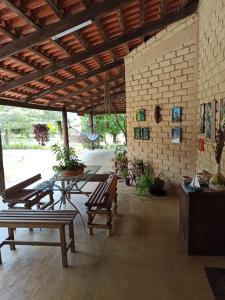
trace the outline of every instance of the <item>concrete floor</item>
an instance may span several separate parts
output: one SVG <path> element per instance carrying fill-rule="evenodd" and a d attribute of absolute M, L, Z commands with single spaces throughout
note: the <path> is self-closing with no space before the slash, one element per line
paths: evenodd
<path fill-rule="evenodd" d="M 64 270 L 61 266 L 61 256 L 59 247 L 40 247 L 18 246 L 16 251 L 10 251 L 6 245 L 2 249 L 3 264 L 0 268 L 0 300 L 7 300 L 112 300 L 151 300 L 212 300 L 213 298 L 204 270 L 204 266 L 225 267 L 224 257 L 207 257 L 187 256 L 179 232 L 179 217 L 178 200 L 175 196 L 159 197 L 138 197 L 134 187 L 126 187 L 123 183 L 119 183 L 118 215 L 114 218 L 112 236 L 107 239 L 105 230 L 97 230 L 93 236 L 86 236 L 78 217 L 75 221 L 76 247 L 77 253 L 68 253 L 69 268 Z M 58 234 L 54 230 L 36 229 L 32 233 L 25 229 L 16 229 L 16 236 L 22 239 L 28 239 L 53 240 L 58 240 Z M 80 208 L 85 219 L 84 198 L 73 198 L 73 200 Z M 106 165 L 111 166 L 110 159 L 111 155 L 101 151 L 96 154 L 98 158 L 103 158 L 107 161 Z M 6 230 L 0 229 L 0 237 L 6 236 Z"/>

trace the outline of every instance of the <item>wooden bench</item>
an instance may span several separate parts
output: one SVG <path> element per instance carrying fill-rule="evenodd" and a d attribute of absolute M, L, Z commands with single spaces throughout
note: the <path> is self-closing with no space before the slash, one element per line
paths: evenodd
<path fill-rule="evenodd" d="M 115 175 L 110 175 L 104 176 L 103 180 L 99 183 L 94 191 L 91 195 L 88 200 L 85 204 L 87 208 L 86 212 L 88 217 L 88 223 L 87 225 L 89 234 L 93 235 L 93 228 L 102 228 L 107 229 L 107 235 L 110 236 L 112 227 L 112 218 L 114 214 L 117 210 L 117 175 L 113 174 Z M 106 215 L 106 224 L 98 223 L 93 223 L 94 219 L 95 219 L 96 215 Z"/>
<path fill-rule="evenodd" d="M 0 248 L 5 245 L 10 245 L 10 250 L 16 250 L 15 245 L 50 246 L 61 246 L 62 263 L 63 267 L 68 267 L 67 251 L 70 247 L 71 252 L 75 252 L 75 247 L 74 232 L 73 221 L 76 216 L 78 212 L 76 210 L 68 211 L 42 211 L 38 210 L 34 211 L 28 210 L 4 210 L 0 212 L 0 227 L 8 228 L 8 232 L 9 236 L 2 242 L 0 244 Z M 59 229 L 60 237 L 60 242 L 38 241 L 20 241 L 14 239 L 14 228 L 19 228 L 52 228 Z M 66 243 L 65 227 L 69 227 L 69 241 Z M 0 253 L 0 264 L 2 264 L 1 251 Z"/>
<path fill-rule="evenodd" d="M 27 187 L 41 179 L 41 176 L 42 175 L 38 174 L 34 176 L 3 191 L 2 195 L 3 201 L 4 203 L 8 203 L 8 207 L 11 208 L 18 208 L 18 206 L 15 206 L 22 203 L 26 209 L 31 209 L 33 205 L 37 205 L 42 210 L 53 204 L 54 200 L 53 195 L 53 191 L 49 190 L 42 191 L 33 189 L 27 189 Z M 41 203 L 40 200 L 47 195 L 49 195 L 49 202 L 45 203 Z"/>

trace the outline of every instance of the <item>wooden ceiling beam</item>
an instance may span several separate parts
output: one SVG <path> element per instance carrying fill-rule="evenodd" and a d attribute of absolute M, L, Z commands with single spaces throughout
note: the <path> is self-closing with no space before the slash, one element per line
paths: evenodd
<path fill-rule="evenodd" d="M 117 15 L 119 22 L 122 34 L 123 32 L 123 35 L 126 31 L 123 18 L 120 8 L 117 12 Z M 129 48 L 128 43 L 126 43 L 124 44 L 126 53 L 127 55 L 129 52 Z"/>
<path fill-rule="evenodd" d="M 96 89 L 102 86 L 103 86 L 104 82 L 102 80 L 98 82 L 84 87 L 66 95 L 62 97 L 59 97 L 59 99 L 51 101 L 50 104 L 53 104 L 61 102 L 65 100 L 66 99 L 77 96 L 81 94 L 86 92 L 90 92 L 91 90 Z M 123 73 L 122 75 L 120 72 L 120 74 L 113 76 L 109 78 L 108 77 L 108 82 L 112 82 L 119 79 L 124 78 L 125 78 L 125 74 Z M 124 85 L 125 87 L 125 82 Z"/>
<path fill-rule="evenodd" d="M 99 102 L 98 104 L 89 106 L 90 107 L 87 107 L 83 110 L 84 112 L 89 110 L 95 107 L 98 107 L 105 104 L 104 101 L 102 101 L 102 97 L 100 98 L 95 99 L 102 102 Z M 113 101 L 117 99 L 121 96 L 121 97 L 125 95 L 125 93 L 123 92 L 116 92 L 118 93 L 114 93 L 114 94 L 111 98 L 112 102 Z"/>
<path fill-rule="evenodd" d="M 183 8 L 180 13 L 174 12 L 166 16 L 162 19 L 153 22 L 147 23 L 143 26 L 139 28 L 131 30 L 124 34 L 113 39 L 108 40 L 101 44 L 96 46 L 90 47 L 88 50 L 81 53 L 78 53 L 70 58 L 59 62 L 54 64 L 55 65 L 48 66 L 40 70 L 36 71 L 17 79 L 4 84 L 0 86 L 0 93 L 14 88 L 20 85 L 22 85 L 28 82 L 39 79 L 44 76 L 51 74 L 61 69 L 69 67 L 74 64 L 79 63 L 89 58 L 114 48 L 120 45 L 137 38 L 143 36 L 147 34 L 154 34 L 156 30 L 158 30 L 195 12 L 197 7 L 197 3 L 196 2 L 186 8 Z"/>
<path fill-rule="evenodd" d="M 75 84 L 79 82 L 97 75 L 105 72 L 112 69 L 120 66 L 124 64 L 123 58 L 112 63 L 108 64 L 105 65 L 100 68 L 92 70 L 84 74 L 80 75 L 75 78 L 65 80 L 63 83 L 52 86 L 51 87 L 50 89 L 47 89 L 36 94 L 28 99 L 25 100 L 27 101 L 32 101 L 36 99 L 44 96 L 48 94 L 52 93 L 56 91 L 67 87 L 67 86 Z"/>
<path fill-rule="evenodd" d="M 145 9 L 144 0 L 139 0 L 140 14 L 140 21 L 141 27 L 145 22 Z M 144 41 L 144 36 L 142 36 L 141 38 L 142 44 Z"/>
<path fill-rule="evenodd" d="M 25 21 L 37 30 L 39 29 L 39 26 L 30 18 L 32 17 L 28 17 L 26 13 L 22 11 L 22 9 L 16 6 L 12 1 L 8 0 L 2 0 L 3 3 L 15 13 L 19 16 Z"/>
<path fill-rule="evenodd" d="M 22 7 L 17 7 L 12 1 L 8 0 L 3 0 L 4 4 L 6 5 L 14 12 L 22 18 L 36 30 L 40 30 L 41 29 L 39 25 L 33 20 L 31 16 L 28 16 L 23 10 L 22 12 Z M 41 51 L 34 48 L 30 50 L 32 51 L 32 52 L 46 60 L 50 63 L 51 63 L 55 62 L 45 54 L 41 52 Z M 51 40 L 52 43 L 58 48 L 67 56 L 69 55 L 68 51 L 65 49 L 56 41 Z M 16 37 L 12 39 L 14 40 L 17 39 Z"/>
<path fill-rule="evenodd" d="M 50 7 L 55 14 L 56 14 L 59 19 L 62 19 L 63 18 L 63 14 L 60 10 L 55 4 L 52 0 L 45 0 L 45 1 Z"/>
<path fill-rule="evenodd" d="M 42 42 L 43 41 L 48 39 L 56 35 L 82 23 L 89 20 L 93 20 L 98 17 L 105 14 L 115 10 L 122 6 L 126 5 L 135 0 L 126 0 L 126 4 L 124 0 L 117 0 L 111 1 L 105 0 L 101 2 L 93 4 L 89 8 L 85 10 L 75 14 L 69 15 L 60 21 L 44 27 L 41 29 L 37 29 L 36 31 L 25 36 L 4 46 L 0 50 L 0 59 L 4 59 L 6 57 L 14 54 L 26 48 L 29 48 Z M 5 0 L 3 1 L 9 1 Z"/>
<path fill-rule="evenodd" d="M 167 4 L 168 0 L 160 0 L 160 18 L 163 18 L 166 14 L 167 8 L 168 2 Z"/>
<path fill-rule="evenodd" d="M 61 111 L 66 108 L 50 107 L 39 104 L 35 104 L 27 103 L 19 101 L 7 100 L 1 97 L 0 98 L 0 105 L 10 106 L 17 107 L 27 108 L 34 109 L 42 110 L 55 111 Z M 73 109 L 67 108 L 69 109 L 65 109 L 69 112 L 77 112 Z"/>
<path fill-rule="evenodd" d="M 78 99 L 72 99 L 74 98 L 68 99 L 69 100 L 64 102 L 68 103 L 73 103 L 77 101 L 78 102 L 80 102 L 93 99 L 97 97 L 101 97 L 104 98 L 104 91 L 103 91 L 96 93 L 92 95 L 87 96 L 83 96 Z M 125 92 L 124 86 L 125 87 L 124 83 L 117 86 L 117 87 L 110 91 L 110 96 L 115 94 L 118 93 Z M 49 104 L 50 106 L 52 105 L 50 104 Z M 120 89 L 123 88 L 122 90 Z M 118 90 L 120 91 L 115 91 Z"/>

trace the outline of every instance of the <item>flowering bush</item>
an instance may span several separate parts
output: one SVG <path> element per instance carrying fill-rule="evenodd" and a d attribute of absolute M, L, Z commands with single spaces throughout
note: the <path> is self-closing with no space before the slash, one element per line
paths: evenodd
<path fill-rule="evenodd" d="M 37 140 L 40 145 L 45 146 L 46 142 L 50 141 L 49 140 L 49 129 L 47 125 L 45 124 L 36 124 L 34 125 L 33 126 L 33 131 L 35 140 Z"/>

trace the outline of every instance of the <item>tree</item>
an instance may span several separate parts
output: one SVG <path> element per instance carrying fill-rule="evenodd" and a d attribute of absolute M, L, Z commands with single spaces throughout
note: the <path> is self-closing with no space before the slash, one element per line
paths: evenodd
<path fill-rule="evenodd" d="M 29 137 L 32 132 L 32 125 L 39 123 L 51 123 L 58 120 L 61 120 L 61 114 L 58 112 L 47 111 L 22 108 L 3 106 L 0 105 L 0 128 L 5 134 L 5 139 L 8 144 L 9 134 L 12 131 Z"/>
<path fill-rule="evenodd" d="M 116 142 L 117 135 L 121 133 L 122 132 L 125 136 L 125 140 L 126 138 L 126 125 L 125 127 L 126 121 L 126 116 L 123 114 L 119 114 L 117 115 L 98 115 L 94 116 L 94 131 L 99 134 L 101 139 L 104 140 L 106 135 L 107 134 L 111 134 L 113 137 L 113 143 L 117 143 Z M 81 117 L 81 123 L 82 131 L 87 133 L 89 132 L 88 119 L 88 115 L 84 115 L 86 116 Z"/>

